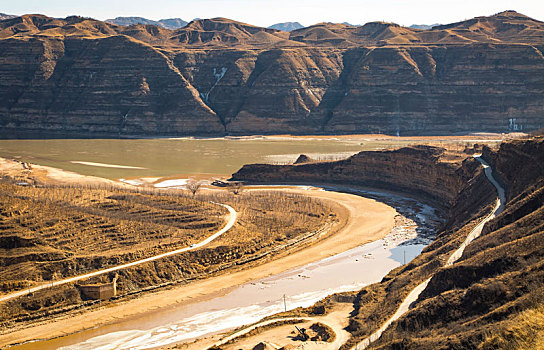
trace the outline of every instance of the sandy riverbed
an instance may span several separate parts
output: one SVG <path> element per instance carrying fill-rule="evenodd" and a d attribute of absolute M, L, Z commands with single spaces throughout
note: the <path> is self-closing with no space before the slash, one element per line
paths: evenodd
<path fill-rule="evenodd" d="M 106 185 L 125 186 L 124 184 L 119 182 L 97 177 L 83 175 L 76 173 L 56 168 L 34 164 L 31 164 L 31 169 L 26 169 L 20 161 L 12 160 L 0 157 L 0 174 L 22 180 L 33 178 L 41 183 L 50 184 L 88 185 Z"/>
<path fill-rule="evenodd" d="M 252 268 L 223 275 L 166 290 L 162 290 L 144 295 L 136 299 L 76 315 L 72 315 L 24 329 L 14 329 L 11 333 L 0 335 L 0 347 L 10 344 L 37 339 L 45 339 L 57 337 L 106 324 L 114 323 L 120 320 L 144 315 L 161 309 L 203 300 L 226 293 L 234 287 L 253 280 L 277 274 L 296 267 L 320 260 L 366 243 L 380 239 L 389 233 L 394 225 L 395 209 L 383 203 L 371 199 L 349 194 L 333 192 L 301 189 L 289 189 L 296 192 L 335 202 L 342 207 L 347 219 L 341 227 L 336 227 L 334 234 L 309 247 Z M 82 175 L 48 167 L 32 165 L 33 171 L 39 175 L 42 181 L 52 183 L 91 184 L 119 184 L 118 182 Z M 0 159 L 0 169 L 4 174 L 13 175 L 21 171 L 21 163 Z"/>

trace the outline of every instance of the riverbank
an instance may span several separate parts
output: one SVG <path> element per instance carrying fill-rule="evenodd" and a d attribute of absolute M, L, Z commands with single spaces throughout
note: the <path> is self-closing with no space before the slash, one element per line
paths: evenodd
<path fill-rule="evenodd" d="M 98 186 L 128 186 L 121 182 L 93 176 L 85 175 L 61 169 L 48 166 L 27 163 L 16 160 L 4 158 L 0 157 L 0 174 L 14 178 L 23 181 L 39 181 L 40 183 L 52 185 L 61 185 Z"/>
<path fill-rule="evenodd" d="M 226 293 L 235 286 L 285 271 L 344 251 L 362 244 L 382 238 L 391 231 L 396 213 L 394 209 L 378 201 L 349 194 L 311 190 L 292 189 L 292 191 L 337 203 L 343 208 L 345 217 L 344 223 L 333 228 L 332 234 L 312 246 L 281 256 L 274 260 L 258 266 L 225 275 L 218 276 L 186 285 L 142 295 L 138 298 L 79 314 L 67 316 L 24 329 L 11 329 L 9 333 L 5 333 L 0 336 L 0 346 L 40 339 L 49 339 L 107 324 L 115 323 L 122 319 L 138 317 L 162 309 L 204 300 Z M 48 181 L 61 181 L 65 179 L 74 184 L 79 183 L 78 179 L 87 184 L 117 184 L 117 182 L 70 173 L 57 169 L 32 165 L 33 171 L 43 170 L 44 179 Z M 0 168 L 5 174 L 23 166 L 17 162 L 2 160 Z"/>
<path fill-rule="evenodd" d="M 65 350 L 90 350 L 103 348 L 114 349 L 146 349 L 198 339 L 195 343 L 181 345 L 196 349 L 208 348 L 217 340 L 217 336 L 210 335 L 252 323 L 288 308 L 307 307 L 333 293 L 357 290 L 366 285 L 380 281 L 386 273 L 416 256 L 431 240 L 436 218 L 431 208 L 412 199 L 382 193 L 387 202 L 398 210 L 399 214 L 395 219 L 395 227 L 386 237 L 321 260 L 265 278 L 253 281 L 234 288 L 224 295 L 217 295 L 210 299 L 185 305 L 181 305 L 149 314 L 145 317 L 141 317 L 73 335 L 52 341 L 40 343 L 41 349 L 55 349 L 60 346 Z M 377 193 L 361 192 L 366 195 L 378 195 Z M 346 320 L 349 310 L 343 315 Z M 357 191 L 354 188 L 342 190 Z M 280 296 L 286 295 L 285 302 Z M 28 349 L 23 346 L 15 349 Z"/>

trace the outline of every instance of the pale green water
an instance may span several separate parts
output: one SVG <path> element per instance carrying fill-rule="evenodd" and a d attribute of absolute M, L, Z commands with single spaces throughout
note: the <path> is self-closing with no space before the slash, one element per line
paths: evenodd
<path fill-rule="evenodd" d="M 372 149 L 385 146 L 387 142 L 367 144 L 362 141 L 349 141 L 329 139 L 253 139 L 243 140 L 221 139 L 139 139 L 133 140 L 111 139 L 53 139 L 49 140 L 0 140 L 0 157 L 15 158 L 32 163 L 55 167 L 83 174 L 113 179 L 148 176 L 159 177 L 181 174 L 191 174 L 202 173 L 230 175 L 236 171 L 244 164 L 260 162 L 283 162 L 294 159 L 299 154 L 303 153 L 323 158 L 334 158 L 345 157 L 364 149 Z M 147 169 L 129 169 L 107 168 L 71 163 L 71 161 L 79 161 L 141 167 Z"/>
<path fill-rule="evenodd" d="M 184 174 L 215 174 L 227 176 L 235 172 L 245 164 L 256 163 L 291 163 L 301 154 L 305 154 L 315 159 L 325 160 L 346 158 L 352 154 L 362 151 L 407 146 L 413 144 L 421 144 L 422 140 L 404 139 L 378 139 L 358 138 L 346 139 L 324 138 L 287 138 L 265 137 L 263 138 L 237 139 L 59 139 L 33 140 L 0 140 L 0 157 L 13 158 L 37 164 L 50 166 L 83 174 L 113 179 L 144 177 L 163 177 Z M 131 169 L 109 168 L 71 163 L 74 161 L 99 163 L 146 168 L 144 169 Z M 446 139 L 433 141 L 443 144 L 466 144 L 467 140 Z M 496 143 L 496 140 L 472 140 L 481 143 Z"/>

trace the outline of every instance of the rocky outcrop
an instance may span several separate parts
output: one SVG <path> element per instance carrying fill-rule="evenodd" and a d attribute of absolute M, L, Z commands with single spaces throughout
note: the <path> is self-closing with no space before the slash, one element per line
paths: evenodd
<path fill-rule="evenodd" d="M 295 161 L 293 164 L 300 164 L 313 162 L 313 160 L 311 158 L 304 154 L 301 154 Z"/>
<path fill-rule="evenodd" d="M 420 31 L 390 23 L 374 22 L 358 27 L 342 24 L 324 23 L 288 32 L 256 26 L 220 18 L 193 21 L 183 28 L 172 30 L 145 24 L 122 26 L 75 16 L 64 19 L 55 19 L 39 15 L 25 15 L 0 22 L 0 124 L 3 134 L 22 132 L 60 133 L 87 136 L 268 134 L 281 133 L 304 134 L 382 133 L 393 134 L 448 134 L 458 132 L 491 131 L 495 132 L 526 131 L 544 127 L 544 24 L 515 12 L 506 12 Z"/>

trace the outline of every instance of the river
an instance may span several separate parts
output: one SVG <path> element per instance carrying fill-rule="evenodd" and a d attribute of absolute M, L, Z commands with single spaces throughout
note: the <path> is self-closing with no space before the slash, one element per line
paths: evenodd
<path fill-rule="evenodd" d="M 395 208 L 401 215 L 392 231 L 384 238 L 280 274 L 250 282 L 232 289 L 228 293 L 211 299 L 151 313 L 144 317 L 136 318 L 51 340 L 25 344 L 12 349 L 100 349 L 149 349 L 186 341 L 224 331 L 255 322 L 266 316 L 288 309 L 309 306 L 332 293 L 357 290 L 367 285 L 378 281 L 391 270 L 413 259 L 432 240 L 435 226 L 440 222 L 434 213 L 433 208 L 408 198 L 390 194 L 335 187 L 329 190 L 350 192 L 377 199 Z"/>
<path fill-rule="evenodd" d="M 380 149 L 405 146 L 422 141 L 404 138 L 367 138 L 361 137 L 317 138 L 269 137 L 201 139 L 184 138 L 168 139 L 56 139 L 34 140 L 0 140 L 0 157 L 14 158 L 27 162 L 54 167 L 83 174 L 111 179 L 149 177 L 165 177 L 183 174 L 207 174 L 228 176 L 238 170 L 242 165 L 252 163 L 285 163 L 294 161 L 300 154 L 306 154 L 311 157 L 323 160 L 345 158 L 359 151 Z M 466 140 L 455 140 L 451 139 L 433 142 L 453 143 L 466 142 Z"/>

